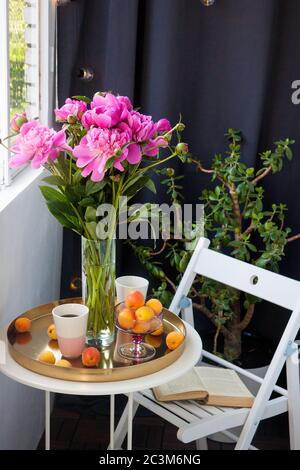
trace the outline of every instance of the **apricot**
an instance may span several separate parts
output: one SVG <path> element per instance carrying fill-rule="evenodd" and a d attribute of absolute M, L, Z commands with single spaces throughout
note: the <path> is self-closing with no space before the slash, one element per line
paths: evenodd
<path fill-rule="evenodd" d="M 158 299 L 152 298 L 154 299 L 150 299 L 146 302 L 146 306 L 150 307 L 154 312 L 158 317 L 161 313 L 163 309 L 163 305 L 161 303 Z"/>
<path fill-rule="evenodd" d="M 128 330 L 133 328 L 135 324 L 136 320 L 134 311 L 132 309 L 128 308 L 125 308 L 119 313 L 118 318 L 118 322 L 121 328 Z"/>
<path fill-rule="evenodd" d="M 20 345 L 25 345 L 27 344 L 32 340 L 32 336 L 30 332 L 24 332 L 26 333 L 17 334 L 16 337 L 16 343 Z"/>
<path fill-rule="evenodd" d="M 154 316 L 155 315 L 153 310 L 149 307 L 145 306 L 138 308 L 135 312 L 136 319 L 139 321 L 146 321 L 151 320 Z"/>
<path fill-rule="evenodd" d="M 147 321 L 137 321 L 132 329 L 132 332 L 136 334 L 142 334 L 147 333 L 150 329 L 150 323 Z"/>
<path fill-rule="evenodd" d="M 56 362 L 56 366 L 58 366 L 66 368 L 71 368 L 72 366 L 72 365 L 69 361 L 64 359 L 60 359 L 60 360 Z"/>
<path fill-rule="evenodd" d="M 163 324 L 161 324 L 161 326 L 157 329 L 152 332 L 151 333 L 152 336 L 158 336 L 162 335 L 163 331 Z"/>
<path fill-rule="evenodd" d="M 47 332 L 47 334 L 50 339 L 57 340 L 56 328 L 54 324 L 52 324 L 48 327 Z"/>
<path fill-rule="evenodd" d="M 98 349 L 94 347 L 87 347 L 89 348 L 85 348 L 82 353 L 82 364 L 87 367 L 92 367 L 97 366 L 100 360 L 100 353 Z"/>
<path fill-rule="evenodd" d="M 50 364 L 55 364 L 55 358 L 54 354 L 50 351 L 42 351 L 38 357 L 38 360 L 42 362 L 44 362 Z"/>
<path fill-rule="evenodd" d="M 21 333 L 27 332 L 30 331 L 31 325 L 31 320 L 25 317 L 21 317 L 15 320 L 15 327 L 18 332 Z"/>
<path fill-rule="evenodd" d="M 173 331 L 169 333 L 166 338 L 166 343 L 167 347 L 171 350 L 175 350 L 177 348 L 182 344 L 184 340 L 184 336 L 182 332 L 177 331 Z"/>
<path fill-rule="evenodd" d="M 130 308 L 137 309 L 145 305 L 145 299 L 143 295 L 140 291 L 132 291 L 126 296 L 125 301 L 126 306 Z"/>

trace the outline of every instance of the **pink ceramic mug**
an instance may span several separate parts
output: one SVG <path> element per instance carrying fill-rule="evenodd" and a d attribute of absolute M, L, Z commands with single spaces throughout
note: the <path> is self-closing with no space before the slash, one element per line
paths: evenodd
<path fill-rule="evenodd" d="M 63 304 L 56 307 L 52 310 L 53 317 L 56 328 L 57 337 L 60 350 L 63 356 L 67 358 L 75 358 L 80 356 L 85 346 L 87 325 L 88 316 L 89 310 L 87 306 L 74 303 L 69 304 Z"/>

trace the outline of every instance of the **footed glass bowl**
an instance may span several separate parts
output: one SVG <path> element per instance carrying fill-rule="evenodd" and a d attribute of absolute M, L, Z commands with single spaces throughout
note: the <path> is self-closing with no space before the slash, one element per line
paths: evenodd
<path fill-rule="evenodd" d="M 149 318 L 149 309 L 141 306 L 137 315 L 135 310 L 127 307 L 123 301 L 115 307 L 115 318 L 116 326 L 119 330 L 132 335 L 132 342 L 124 344 L 119 347 L 118 352 L 122 357 L 140 362 L 146 361 L 152 359 L 156 353 L 156 349 L 151 345 L 144 342 L 143 339 L 145 335 L 157 332 L 157 336 L 162 333 L 163 321 L 163 314 L 150 316 Z"/>

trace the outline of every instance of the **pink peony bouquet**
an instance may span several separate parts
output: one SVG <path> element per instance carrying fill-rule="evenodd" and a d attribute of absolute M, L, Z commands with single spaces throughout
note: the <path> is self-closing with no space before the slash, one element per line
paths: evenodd
<path fill-rule="evenodd" d="M 45 168 L 50 174 L 43 179 L 44 183 L 40 188 L 50 211 L 63 226 L 76 232 L 82 236 L 83 300 L 89 308 L 87 339 L 92 344 L 108 346 L 113 339 L 114 325 L 114 304 L 115 300 L 114 281 L 115 272 L 114 239 L 124 199 L 129 200 L 143 188 L 156 192 L 152 177 L 158 166 L 163 164 L 177 156 L 184 161 L 188 151 L 187 144 L 180 141 L 184 126 L 180 121 L 173 128 L 167 119 L 161 119 L 156 122 L 151 117 L 134 109 L 128 97 L 115 95 L 108 93 L 96 93 L 92 100 L 82 96 L 68 98 L 63 106 L 55 110 L 56 120 L 63 126 L 59 131 L 42 124 L 37 120 L 29 120 L 24 112 L 16 115 L 11 122 L 12 136 L 10 167 L 17 167 L 30 163 L 33 168 Z M 107 205 L 113 209 L 108 217 L 107 230 L 102 231 L 101 225 Z"/>
<path fill-rule="evenodd" d="M 95 94 L 92 100 L 82 96 L 67 98 L 63 106 L 55 110 L 56 121 L 62 124 L 62 130 L 57 130 L 41 124 L 37 119 L 29 120 L 25 113 L 15 115 L 10 124 L 15 136 L 10 149 L 12 156 L 9 166 L 16 167 L 30 163 L 33 169 L 44 167 L 52 174 L 43 179 L 47 185 L 41 186 L 42 193 L 52 214 L 65 226 L 88 238 L 95 238 L 95 231 L 89 226 L 91 213 L 103 202 L 112 204 L 117 209 L 120 196 L 132 197 L 141 189 L 146 187 L 155 192 L 155 186 L 151 177 L 157 166 L 162 164 L 176 156 L 182 157 L 188 152 L 187 145 L 180 142 L 180 135 L 185 126 L 180 121 L 173 128 L 167 119 L 163 118 L 155 122 L 151 116 L 143 114 L 134 109 L 129 97 L 116 95 L 109 92 L 100 92 Z M 174 133 L 177 139 L 175 145 L 171 144 Z M 163 159 L 160 155 L 161 149 L 165 149 Z"/>

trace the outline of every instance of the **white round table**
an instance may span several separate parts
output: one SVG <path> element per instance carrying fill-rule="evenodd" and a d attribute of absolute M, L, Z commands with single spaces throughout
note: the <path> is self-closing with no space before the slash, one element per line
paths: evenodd
<path fill-rule="evenodd" d="M 110 449 L 114 449 L 114 396 L 120 394 L 124 394 L 128 395 L 128 427 L 127 448 L 131 451 L 132 445 L 133 393 L 155 387 L 161 385 L 179 377 L 192 368 L 198 361 L 202 353 L 202 342 L 197 332 L 190 325 L 185 322 L 186 332 L 185 346 L 182 355 L 171 365 L 155 373 L 146 376 L 128 380 L 96 383 L 92 382 L 82 382 L 72 381 L 50 378 L 36 373 L 26 369 L 20 365 L 10 356 L 7 345 L 7 340 L 6 329 L 1 331 L 2 343 L 0 350 L 0 371 L 8 377 L 24 385 L 45 391 L 45 449 L 50 450 L 50 392 L 74 395 L 110 395 L 111 399 L 110 412 Z"/>

